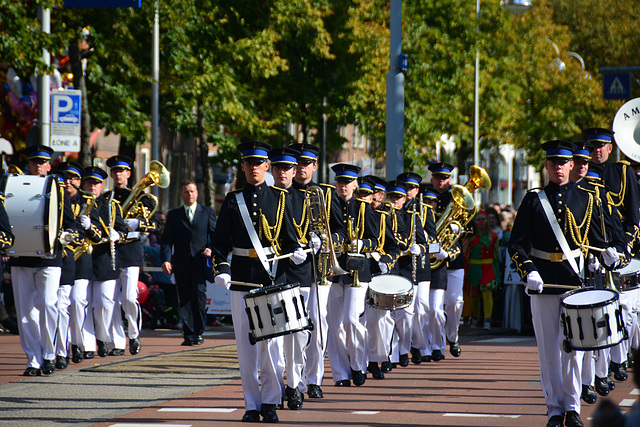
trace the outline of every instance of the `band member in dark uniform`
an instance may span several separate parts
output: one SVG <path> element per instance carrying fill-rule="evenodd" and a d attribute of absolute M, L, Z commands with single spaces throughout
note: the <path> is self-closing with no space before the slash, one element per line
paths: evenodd
<path fill-rule="evenodd" d="M 107 172 L 97 167 L 90 167 L 85 169 L 83 188 L 95 197 L 95 205 L 90 214 L 86 212 L 79 217 L 86 236 L 92 241 L 92 283 L 94 315 L 94 322 L 98 356 L 106 357 L 109 350 L 109 344 L 113 342 L 112 332 L 114 315 L 117 299 L 117 280 L 119 276 L 115 245 L 126 234 L 126 226 L 122 218 L 119 204 L 102 196 L 103 182 L 107 177 Z"/>
<path fill-rule="evenodd" d="M 175 277 L 179 303 L 179 313 L 183 326 L 183 346 L 200 345 L 204 343 L 203 335 L 206 322 L 206 291 L 205 258 L 211 258 L 210 246 L 216 225 L 216 217 L 213 208 L 198 204 L 198 191 L 195 182 L 188 180 L 181 182 L 180 191 L 180 196 L 183 206 L 170 210 L 168 214 L 164 231 L 161 240 L 162 269 L 164 273 L 169 274 L 173 273 Z"/>
<path fill-rule="evenodd" d="M 560 320 L 560 306 L 562 295 L 566 290 L 550 286 L 559 284 L 579 287 L 583 284 L 579 266 L 584 264 L 585 244 L 606 249 L 601 254 L 601 264 L 610 269 L 620 265 L 620 254 L 624 253 L 625 243 L 619 240 L 607 243 L 603 238 L 600 214 L 595 207 L 594 195 L 579 189 L 569 181 L 569 174 L 574 165 L 572 158 L 575 145 L 565 141 L 552 141 L 542 145 L 546 153 L 545 167 L 549 175 L 549 184 L 542 190 L 533 190 L 527 193 L 518 211 L 510 239 L 509 252 L 516 270 L 526 283 L 528 293 L 531 297 L 531 308 L 543 388 L 547 404 L 548 427 L 560 427 L 564 424 L 570 427 L 583 426 L 579 416 L 581 388 L 580 368 L 583 353 L 579 351 L 563 352 L 561 345 L 564 337 Z M 557 237 L 550 222 L 560 224 Z M 542 206 L 547 203 L 551 206 L 547 211 Z M 567 241 L 567 249 L 562 248 Z"/>
<path fill-rule="evenodd" d="M 278 338 L 259 340 L 252 346 L 249 340 L 249 320 L 245 310 L 244 297 L 252 287 L 239 285 L 238 282 L 251 283 L 266 286 L 286 283 L 284 269 L 278 270 L 278 261 L 268 262 L 267 256 L 292 253 L 290 258 L 282 261 L 301 265 L 308 257 L 300 246 L 294 229 L 291 203 L 287 191 L 266 185 L 265 174 L 269 168 L 268 153 L 272 148 L 269 144 L 258 141 L 247 141 L 238 146 L 241 156 L 241 168 L 248 182 L 243 189 L 228 193 L 221 208 L 212 247 L 214 259 L 213 268 L 216 284 L 231 290 L 231 305 L 246 412 L 242 418 L 243 422 L 258 422 L 261 415 L 264 422 L 279 422 L 275 406 L 281 403 L 282 395 L 278 364 L 281 350 Z M 251 221 L 248 229 L 244 221 Z M 229 254 L 233 254 L 230 264 L 228 260 Z"/>

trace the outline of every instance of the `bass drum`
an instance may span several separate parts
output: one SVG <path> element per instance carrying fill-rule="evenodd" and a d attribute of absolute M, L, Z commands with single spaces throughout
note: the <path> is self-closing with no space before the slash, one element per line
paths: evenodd
<path fill-rule="evenodd" d="M 15 239 L 14 245 L 5 252 L 10 257 L 29 257 L 52 258 L 56 256 L 58 246 L 57 241 L 61 225 L 63 197 L 55 176 L 10 175 L 4 175 L 0 183 L 0 190 L 4 196 L 6 209 Z"/>

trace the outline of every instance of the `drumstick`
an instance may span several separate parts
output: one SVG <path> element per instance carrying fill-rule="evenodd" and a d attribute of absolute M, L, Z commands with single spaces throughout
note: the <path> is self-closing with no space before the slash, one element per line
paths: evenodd
<path fill-rule="evenodd" d="M 228 282 L 232 285 L 242 286 L 253 287 L 263 287 L 263 285 L 262 284 L 252 283 L 247 282 L 235 281 L 232 280 Z"/>
<path fill-rule="evenodd" d="M 278 256 L 268 259 L 268 261 L 274 261 L 282 259 L 290 258 L 293 254 L 293 252 L 291 253 Z M 303 250 L 304 253 L 309 253 L 313 251 L 313 249 L 312 248 L 308 248 Z"/>
<path fill-rule="evenodd" d="M 580 245 L 583 247 L 590 250 L 601 253 L 606 251 L 606 249 L 604 249 L 587 245 Z M 624 258 L 626 256 L 623 254 L 618 254 L 620 258 Z"/>

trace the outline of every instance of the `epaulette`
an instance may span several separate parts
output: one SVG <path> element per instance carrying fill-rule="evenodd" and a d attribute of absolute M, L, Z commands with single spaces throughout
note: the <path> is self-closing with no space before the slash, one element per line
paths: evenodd
<path fill-rule="evenodd" d="M 227 195 L 232 195 L 240 192 L 244 189 L 242 188 L 240 189 L 238 189 L 231 191 L 228 192 Z"/>
<path fill-rule="evenodd" d="M 284 189 L 279 187 L 273 186 L 268 186 L 271 188 L 279 190 L 286 193 L 289 193 L 287 189 Z"/>
<path fill-rule="evenodd" d="M 333 185 L 331 184 L 327 184 L 322 183 L 318 184 L 319 186 L 333 189 L 337 188 Z"/>
<path fill-rule="evenodd" d="M 372 202 L 362 199 L 356 198 L 357 201 L 367 204 L 369 204 Z"/>
<path fill-rule="evenodd" d="M 577 186 L 576 187 L 581 190 L 589 193 L 594 194 L 596 193 L 595 189 L 589 188 L 587 188 L 583 186 L 579 183 L 575 185 Z"/>
<path fill-rule="evenodd" d="M 605 184 L 603 183 L 601 178 L 591 178 L 586 181 L 589 183 L 589 184 L 595 187 L 605 188 Z"/>
<path fill-rule="evenodd" d="M 629 166 L 632 164 L 627 160 L 621 160 L 616 163 L 620 164 L 625 165 L 627 166 Z"/>

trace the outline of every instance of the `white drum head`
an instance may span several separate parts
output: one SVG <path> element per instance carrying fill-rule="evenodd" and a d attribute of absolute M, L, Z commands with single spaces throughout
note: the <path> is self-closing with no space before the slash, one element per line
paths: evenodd
<path fill-rule="evenodd" d="M 622 276 L 624 276 L 638 272 L 640 269 L 640 259 L 633 258 L 628 265 L 622 268 L 614 270 L 614 272 L 619 274 Z"/>
<path fill-rule="evenodd" d="M 378 293 L 383 294 L 402 294 L 412 290 L 412 285 L 411 281 L 401 276 L 388 274 L 373 277 L 369 285 L 369 288 Z"/>
<path fill-rule="evenodd" d="M 598 306 L 617 298 L 617 292 L 610 290 L 585 290 L 576 292 L 565 297 L 562 302 L 564 306 Z"/>

